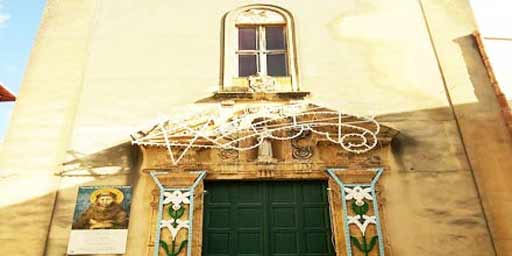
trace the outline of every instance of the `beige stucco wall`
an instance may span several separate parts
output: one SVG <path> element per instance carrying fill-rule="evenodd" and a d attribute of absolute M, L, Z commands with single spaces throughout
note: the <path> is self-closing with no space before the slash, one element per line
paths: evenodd
<path fill-rule="evenodd" d="M 4 142 L 4 149 L 0 157 L 0 167 L 7 175 L 0 182 L 0 191 L 4 195 L 0 201 L 0 240 L 2 255 L 42 255 L 45 247 L 57 189 L 59 185 L 59 177 L 52 175 L 60 169 L 60 164 L 64 159 L 65 149 L 69 145 L 77 104 L 81 90 L 88 47 L 91 16 L 97 4 L 93 1 L 49 1 L 29 62 L 20 92 Z"/>
<path fill-rule="evenodd" d="M 512 209 L 505 184 L 511 140 L 500 119 L 494 96 L 474 48 L 467 37 L 475 28 L 467 1 L 427 0 L 424 7 L 444 76 L 444 82 L 434 53 L 420 5 L 416 1 L 402 0 L 243 1 L 227 0 L 208 1 L 128 0 L 49 0 L 0 158 L 0 167 L 14 174 L 0 181 L 0 192 L 14 196 L 1 199 L 0 217 L 0 241 L 8 255 L 56 255 L 65 253 L 77 185 L 106 184 L 136 184 L 127 255 L 142 255 L 146 242 L 135 238 L 136 232 L 147 229 L 146 223 L 137 222 L 137 215 L 149 204 L 140 200 L 151 186 L 148 177 L 139 177 L 137 153 L 125 143 L 136 128 L 151 126 L 156 118 L 185 111 L 195 102 L 210 96 L 219 84 L 221 19 L 226 12 L 242 5 L 254 3 L 274 4 L 289 10 L 295 17 L 301 89 L 312 93 L 309 100 L 354 114 L 376 113 L 382 122 L 401 131 L 392 148 L 390 167 L 382 180 L 386 221 L 386 239 L 393 255 L 495 255 L 487 224 L 491 227 L 500 255 L 506 255 L 512 243 L 510 232 L 502 227 Z M 104 151 L 94 166 L 115 168 L 123 173 L 110 177 L 61 177 L 52 174 L 64 170 L 61 163 Z M 481 208 L 481 203 L 486 206 L 488 223 Z M 477 178 L 478 194 L 473 172 Z M 120 154 L 109 154 L 109 149 Z"/>

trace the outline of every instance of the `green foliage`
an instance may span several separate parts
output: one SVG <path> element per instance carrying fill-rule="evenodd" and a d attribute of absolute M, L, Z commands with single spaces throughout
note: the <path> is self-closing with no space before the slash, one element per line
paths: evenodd
<path fill-rule="evenodd" d="M 166 256 L 177 256 L 181 253 L 183 249 L 185 249 L 188 242 L 188 240 L 183 240 L 180 244 L 177 250 L 176 249 L 176 242 L 175 240 L 171 241 L 171 245 L 167 244 L 166 242 L 161 240 L 160 243 L 161 247 L 165 250 Z M 174 223 L 172 224 L 175 228 L 178 225 L 175 221 L 179 219 L 184 215 L 185 209 L 182 204 L 181 206 L 178 210 L 174 210 L 171 205 L 170 207 L 169 205 L 168 211 L 168 215 L 173 219 L 174 219 Z"/>
<path fill-rule="evenodd" d="M 175 220 L 181 218 L 183 216 L 185 209 L 184 207 L 180 207 L 178 210 L 174 210 L 171 205 L 170 207 L 169 205 L 168 212 L 169 216 Z"/>
<path fill-rule="evenodd" d="M 177 250 L 176 255 L 179 255 L 181 252 L 186 246 L 188 242 L 188 240 L 183 240 L 180 245 L 178 251 Z"/>
<path fill-rule="evenodd" d="M 160 239 L 160 244 L 163 249 L 164 249 L 166 256 L 177 256 L 181 253 L 183 249 L 185 249 L 188 242 L 188 240 L 184 240 L 181 242 L 179 247 L 178 250 L 176 250 L 175 241 L 172 241 L 171 244 L 171 248 L 165 241 L 161 240 Z"/>
<path fill-rule="evenodd" d="M 367 202 L 363 202 L 365 203 L 361 206 L 359 206 L 357 205 L 355 200 L 351 203 L 352 209 L 357 215 L 365 215 L 369 210 L 369 206 Z"/>
<path fill-rule="evenodd" d="M 165 241 L 161 240 L 160 239 L 160 244 L 161 246 L 164 250 L 167 256 L 171 255 L 170 254 L 169 247 L 167 243 Z"/>
<path fill-rule="evenodd" d="M 353 245 L 359 250 L 364 253 L 365 256 L 368 256 L 369 252 L 371 252 L 375 246 L 378 240 L 378 236 L 374 236 L 371 238 L 369 244 L 367 241 L 365 236 L 363 234 L 361 241 L 363 242 L 361 243 L 356 237 L 352 236 L 350 236 L 350 239 Z"/>
<path fill-rule="evenodd" d="M 178 210 L 177 209 L 176 219 L 178 219 L 182 217 L 184 213 L 185 209 L 186 208 L 182 207 Z"/>
<path fill-rule="evenodd" d="M 361 251 L 365 251 L 364 250 L 362 246 L 357 238 L 353 236 L 350 236 L 350 238 L 352 242 L 352 243 L 355 247 Z"/>
<path fill-rule="evenodd" d="M 369 253 L 371 251 L 372 251 L 378 240 L 378 236 L 373 236 L 375 237 L 372 237 L 369 243 L 367 248 Z"/>
<path fill-rule="evenodd" d="M 169 206 L 168 209 L 168 214 L 171 218 L 176 219 L 174 216 L 175 216 L 175 212 L 173 208 L 171 207 L 173 206 Z"/>

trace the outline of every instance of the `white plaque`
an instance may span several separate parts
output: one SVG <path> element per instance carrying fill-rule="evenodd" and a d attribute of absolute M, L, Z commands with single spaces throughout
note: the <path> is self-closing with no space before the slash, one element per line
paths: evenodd
<path fill-rule="evenodd" d="M 67 254 L 69 255 L 92 254 L 124 254 L 126 250 L 126 245 L 128 230 L 126 229 L 106 229 L 104 230 L 72 230 L 70 235 Z"/>

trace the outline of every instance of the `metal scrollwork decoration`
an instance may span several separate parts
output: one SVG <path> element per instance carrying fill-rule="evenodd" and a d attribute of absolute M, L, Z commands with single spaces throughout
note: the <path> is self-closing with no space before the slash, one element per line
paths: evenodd
<path fill-rule="evenodd" d="M 177 165 L 189 151 L 196 152 L 191 149 L 207 149 L 211 148 L 243 152 L 258 148 L 262 143 L 267 143 L 268 139 L 284 141 L 299 138 L 305 134 L 314 133 L 316 137 L 338 145 L 346 151 L 357 154 L 368 152 L 378 145 L 378 135 L 381 128 L 380 124 L 371 117 L 348 115 L 336 110 L 332 110 L 312 104 L 304 103 L 285 104 L 239 105 L 227 108 L 221 106 L 217 109 L 190 115 L 186 117 L 161 121 L 155 126 L 144 132 L 139 131 L 131 135 L 132 143 L 137 145 L 166 147 L 172 164 Z M 296 147 L 295 156 L 300 159 L 308 159 L 312 153 L 311 148 L 303 147 Z M 256 143 L 246 143 L 255 139 Z"/>
<path fill-rule="evenodd" d="M 154 256 L 160 256 L 162 251 L 164 256 L 172 256 L 185 255 L 190 256 L 192 248 L 192 228 L 194 204 L 194 190 L 206 175 L 206 171 L 200 171 L 191 187 L 181 188 L 165 188 L 157 177 L 160 175 L 167 175 L 167 172 L 149 172 L 159 189 L 159 197 L 158 218 L 156 228 Z M 162 237 L 162 230 L 167 230 L 170 234 L 167 239 Z M 179 234 L 183 230 L 187 230 L 186 234 Z"/>
<path fill-rule="evenodd" d="M 186 248 L 188 241 L 187 239 L 183 239 L 180 243 L 177 239 L 178 232 L 182 229 L 189 229 L 190 225 L 189 220 L 182 220 L 185 210 L 184 204 L 190 205 L 190 200 L 189 198 L 191 194 L 190 192 L 183 192 L 179 190 L 175 190 L 172 192 L 164 192 L 164 196 L 163 205 L 169 205 L 167 212 L 169 219 L 163 220 L 160 221 L 160 228 L 167 228 L 171 235 L 171 239 L 170 243 L 160 240 L 160 245 L 164 250 L 167 256 L 176 256 L 180 254 L 182 250 Z"/>
<path fill-rule="evenodd" d="M 360 233 L 360 237 L 352 236 L 351 234 L 350 239 L 352 244 L 366 256 L 372 251 L 375 246 L 378 239 L 377 234 L 368 239 L 366 235 L 366 231 L 369 225 L 376 225 L 376 216 L 368 216 L 369 204 L 364 200 L 373 200 L 372 189 L 368 187 L 355 186 L 353 189 L 348 187 L 344 188 L 345 194 L 345 200 L 352 201 L 351 206 L 352 210 L 357 215 L 351 216 L 347 215 L 348 222 L 347 223 L 351 225 L 356 225 L 359 229 Z"/>
<path fill-rule="evenodd" d="M 384 246 L 378 207 L 375 189 L 376 184 L 381 175 L 383 170 L 380 168 L 367 170 L 375 173 L 371 183 L 344 183 L 336 174 L 336 170 L 332 169 L 326 171 L 336 182 L 339 186 L 341 191 L 344 222 L 344 229 L 346 245 L 346 253 L 348 256 L 359 255 L 369 256 L 372 251 L 378 250 L 378 256 L 384 256 Z M 351 229 L 350 226 L 356 226 L 358 229 Z M 337 170 L 341 172 L 345 170 Z"/>

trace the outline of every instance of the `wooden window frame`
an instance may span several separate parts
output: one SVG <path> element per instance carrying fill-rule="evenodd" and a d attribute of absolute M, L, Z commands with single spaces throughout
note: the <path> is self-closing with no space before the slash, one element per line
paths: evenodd
<path fill-rule="evenodd" d="M 238 8 L 227 13 L 223 19 L 223 24 L 221 48 L 221 64 L 219 84 L 219 92 L 232 92 L 234 88 L 248 84 L 248 76 L 239 76 L 238 56 L 240 52 L 238 50 L 238 28 L 246 26 L 260 26 L 265 27 L 282 26 L 286 50 L 285 56 L 286 68 L 286 76 L 273 76 L 278 82 L 279 92 L 300 92 L 300 75 L 298 71 L 299 64 L 298 61 L 294 19 L 290 12 L 280 7 L 272 5 L 258 4 L 254 4 Z M 266 10 L 282 16 L 279 20 L 272 20 L 268 22 L 239 22 L 238 17 L 251 10 Z M 258 57 L 262 63 L 259 65 L 267 68 L 266 62 L 266 58 Z M 277 51 L 272 51 L 272 53 L 277 53 Z"/>
<path fill-rule="evenodd" d="M 256 32 L 257 48 L 254 50 L 240 50 L 238 46 L 235 52 L 235 63 L 237 67 L 237 73 L 238 77 L 246 77 L 244 76 L 240 76 L 240 73 L 238 60 L 240 55 L 256 55 L 257 63 L 256 62 L 257 71 L 263 75 L 268 76 L 267 56 L 270 55 L 284 54 L 285 60 L 285 76 L 289 76 L 289 72 L 288 49 L 287 41 L 286 24 L 254 24 L 249 25 L 244 24 L 240 25 L 236 25 L 238 31 L 239 28 L 256 28 Z M 266 28 L 269 27 L 280 27 L 283 31 L 284 49 L 272 50 L 267 49 Z M 239 35 L 237 32 L 237 42 Z"/>

